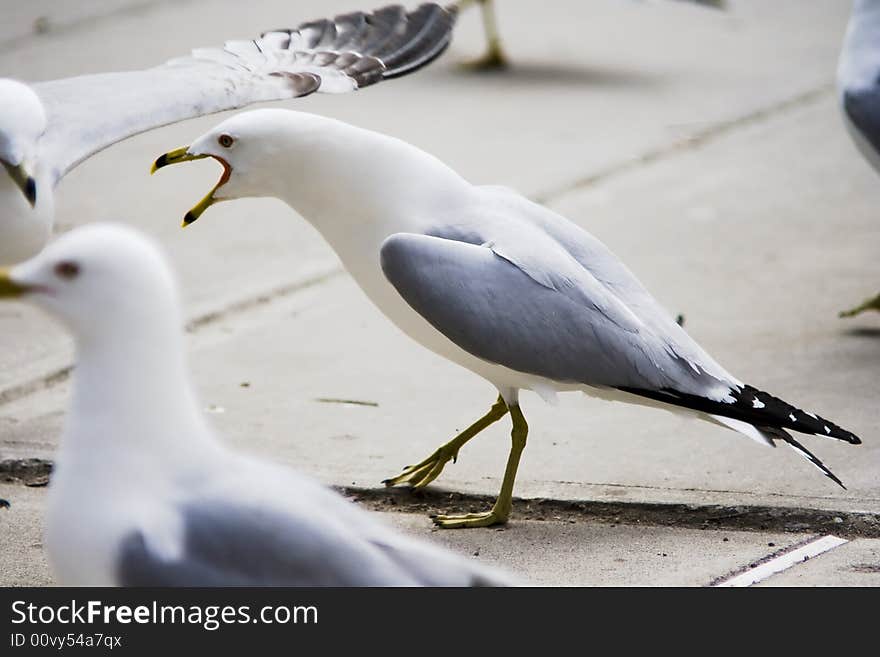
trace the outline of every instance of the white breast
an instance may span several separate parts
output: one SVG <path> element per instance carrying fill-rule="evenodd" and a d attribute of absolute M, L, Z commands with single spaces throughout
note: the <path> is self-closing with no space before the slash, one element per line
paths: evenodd
<path fill-rule="evenodd" d="M 31 207 L 22 193 L 5 171 L 0 171 L 0 265 L 8 265 L 15 264 L 36 255 L 45 245 L 51 236 L 53 217 L 53 189 L 47 182 L 37 182 L 37 201 L 35 207 Z"/>

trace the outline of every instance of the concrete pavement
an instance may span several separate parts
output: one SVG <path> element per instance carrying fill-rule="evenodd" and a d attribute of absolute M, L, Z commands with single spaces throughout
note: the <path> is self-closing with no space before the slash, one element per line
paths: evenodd
<path fill-rule="evenodd" d="M 880 514 L 878 415 L 880 332 L 876 316 L 841 322 L 835 312 L 873 291 L 880 277 L 876 208 L 880 182 L 852 147 L 837 115 L 831 84 L 847 8 L 842 2 L 735 1 L 727 15 L 670 3 L 645 6 L 614 0 L 566 3 L 559 16 L 543 16 L 535 3 L 506 0 L 499 5 L 501 26 L 516 68 L 505 75 L 473 76 L 458 72 L 454 62 L 476 53 L 481 43 L 476 15 L 465 15 L 449 55 L 417 75 L 345 97 L 310 97 L 287 106 L 329 115 L 406 139 L 441 157 L 475 182 L 507 184 L 541 200 L 599 236 L 672 312 L 684 312 L 689 333 L 741 379 L 852 429 L 866 442 L 858 448 L 810 437 L 804 440 L 848 485 L 841 491 L 788 449 L 765 450 L 732 432 L 662 413 L 567 395 L 554 408 L 527 394 L 523 403 L 532 431 L 515 491 L 521 497 L 623 503 L 796 509 L 817 521 L 822 511 Z M 278 201 L 258 200 L 219 205 L 185 232 L 178 219 L 214 182 L 218 173 L 207 162 L 147 177 L 152 157 L 187 142 L 220 119 L 209 117 L 143 135 L 111 148 L 72 172 L 59 189 L 59 219 L 63 229 L 97 219 L 122 219 L 162 239 L 178 268 L 193 321 L 189 338 L 195 379 L 215 425 L 231 443 L 307 470 L 332 485 L 370 487 L 425 455 L 488 408 L 495 394 L 484 382 L 409 342 L 366 301 L 313 229 Z M 587 517 L 570 524 L 524 520 L 499 533 L 431 533 L 429 537 L 503 561 L 536 583 L 702 585 L 781 546 L 809 536 L 816 526 L 737 532 L 737 550 L 714 552 L 716 531 L 591 523 Z M 21 20 L 0 36 L 0 74 L 38 80 L 106 69 L 109 51 L 118 69 L 148 65 L 190 49 L 371 2 L 253 2 L 245 15 L 230 0 L 195 0 L 184 3 L 144 2 L 112 14 L 48 21 L 59 29 L 28 37 Z M 0 458 L 52 457 L 68 394 L 69 340 L 37 311 L 11 304 L 0 309 L 5 348 L 0 355 Z M 36 550 L 26 551 L 32 569 L 4 557 L 35 543 L 43 489 L 3 486 L 14 508 L 0 512 L 0 583 L 48 582 Z M 475 496 L 496 494 L 509 442 L 501 422 L 471 443 L 436 485 Z M 809 565 L 842 558 L 841 569 L 775 576 L 791 583 L 874 585 L 876 572 L 847 568 L 877 562 L 873 530 Z M 590 562 L 569 583 L 559 579 L 552 544 L 565 564 Z M 656 544 L 681 557 L 660 570 L 649 557 Z M 420 516 L 391 515 L 411 531 L 429 532 Z M 628 565 L 615 569 L 609 555 L 616 549 Z M 332 403 L 320 399 L 362 400 L 376 405 Z"/>

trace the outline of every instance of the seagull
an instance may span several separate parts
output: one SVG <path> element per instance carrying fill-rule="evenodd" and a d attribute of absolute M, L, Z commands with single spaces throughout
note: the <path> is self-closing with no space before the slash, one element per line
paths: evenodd
<path fill-rule="evenodd" d="M 489 71 L 505 69 L 510 66 L 510 62 L 502 47 L 499 29 L 497 23 L 494 0 L 458 0 L 453 6 L 462 11 L 474 5 L 480 5 L 481 15 L 486 42 L 486 50 L 484 54 L 475 60 L 465 63 L 465 66 L 477 71 Z M 725 0 L 680 0 L 694 4 L 718 8 L 724 8 Z"/>
<path fill-rule="evenodd" d="M 874 169 L 880 172 L 880 3 L 876 0 L 855 0 L 849 21 L 839 61 L 837 75 L 838 96 L 847 130 L 861 153 Z M 868 310 L 880 311 L 880 293 L 852 308 L 841 312 L 839 317 L 851 317 Z"/>
<path fill-rule="evenodd" d="M 450 42 L 457 10 L 426 2 L 408 13 L 401 5 L 391 5 L 369 13 L 355 12 L 304 23 L 294 29 L 269 31 L 257 39 L 227 42 L 223 47 L 196 49 L 190 55 L 147 70 L 90 75 L 30 84 L 7 78 L 0 79 L 0 160 L 6 172 L 0 171 L 0 264 L 16 263 L 37 253 L 51 237 L 54 220 L 54 189 L 64 175 L 85 159 L 109 146 L 141 132 L 183 120 L 261 102 L 301 97 L 316 92 L 345 93 L 412 72 L 438 58 Z"/>
<path fill-rule="evenodd" d="M 45 545 L 59 584 L 82 586 L 460 586 L 504 584 L 508 577 L 429 543 L 400 535 L 348 500 L 296 471 L 234 452 L 218 442 L 206 422 L 188 378 L 181 327 L 183 322 L 175 279 L 163 255 L 153 243 L 129 227 L 96 222 L 65 234 L 32 259 L 0 273 L 0 298 L 24 298 L 59 319 L 75 337 L 77 356 L 72 398 L 49 491 Z"/>
<path fill-rule="evenodd" d="M 519 403 L 519 390 L 530 390 L 551 402 L 562 391 L 580 391 L 603 398 L 682 410 L 734 430 L 764 445 L 785 441 L 840 486 L 840 479 L 789 434 L 789 430 L 859 444 L 859 438 L 829 421 L 799 409 L 733 377 L 694 342 L 633 275 L 600 241 L 567 219 L 505 187 L 472 185 L 436 158 L 400 140 L 323 117 L 285 110 L 263 109 L 243 113 L 226 120 L 188 146 L 159 157 L 152 168 L 209 157 L 223 165 L 220 181 L 183 219 L 187 227 L 215 202 L 248 197 L 277 197 L 313 223 L 372 302 L 405 333 L 434 352 L 482 376 L 497 388 L 500 397 L 484 416 L 424 460 L 385 482 L 389 485 L 407 483 L 418 489 L 428 484 L 474 435 L 509 413 L 512 420 L 512 445 L 499 496 L 490 512 L 434 518 L 441 527 L 487 526 L 508 521 L 514 481 L 529 429 Z"/>

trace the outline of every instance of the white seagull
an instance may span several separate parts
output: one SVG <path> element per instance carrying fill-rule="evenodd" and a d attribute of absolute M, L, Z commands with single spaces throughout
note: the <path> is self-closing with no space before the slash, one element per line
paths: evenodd
<path fill-rule="evenodd" d="M 222 48 L 195 49 L 190 55 L 147 70 L 91 75 L 31 84 L 0 78 L 0 160 L 6 171 L 0 171 L 0 264 L 16 263 L 37 253 L 51 237 L 54 220 L 54 189 L 63 176 L 86 158 L 119 141 L 154 128 L 186 119 L 261 102 L 301 97 L 315 92 L 344 93 L 411 72 L 439 57 L 450 41 L 457 11 L 429 2 L 408 13 L 401 5 L 388 6 L 370 13 L 356 12 L 301 24 L 296 29 L 271 31 L 253 40 L 227 42 Z"/>
<path fill-rule="evenodd" d="M 504 187 L 472 185 L 431 155 L 399 140 L 326 118 L 291 111 L 266 109 L 242 113 L 225 121 L 187 147 L 161 157 L 154 167 L 212 156 L 224 166 L 221 180 L 183 219 L 189 225 L 215 201 L 270 195 L 286 202 L 317 228 L 370 299 L 403 331 L 428 348 L 484 377 L 498 389 L 499 399 L 484 417 L 418 464 L 385 483 L 389 485 L 407 482 L 418 488 L 428 484 L 474 435 L 510 411 L 513 423 L 512 446 L 499 497 L 489 513 L 435 518 L 442 527 L 482 526 L 505 522 L 509 516 L 514 479 L 528 429 L 519 404 L 519 391 L 525 388 L 551 400 L 557 391 L 579 391 L 605 398 L 686 410 L 768 445 L 782 439 L 840 485 L 830 470 L 791 437 L 788 430 L 859 443 L 859 438 L 829 421 L 796 408 L 733 377 L 694 342 L 630 272 L 602 243 L 572 222 Z"/>
<path fill-rule="evenodd" d="M 848 131 L 863 156 L 880 173 L 880 0 L 855 0 L 838 65 L 837 80 L 839 99 Z M 880 311 L 880 293 L 855 307 L 840 313 L 840 317 L 851 317 L 867 310 Z"/>
<path fill-rule="evenodd" d="M 458 586 L 503 584 L 507 577 L 431 544 L 400 535 L 343 497 L 295 471 L 233 452 L 220 444 L 208 427 L 189 382 L 182 337 L 183 320 L 174 277 L 161 252 L 132 228 L 96 223 L 65 234 L 33 259 L 0 273 L 0 297 L 20 297 L 39 306 L 62 321 L 75 337 L 77 356 L 72 399 L 49 490 L 45 544 L 57 581 L 62 585 L 151 586 Z"/>

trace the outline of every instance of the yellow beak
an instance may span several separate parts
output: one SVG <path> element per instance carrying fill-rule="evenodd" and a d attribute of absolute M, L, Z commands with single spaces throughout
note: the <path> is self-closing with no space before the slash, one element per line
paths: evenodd
<path fill-rule="evenodd" d="M 198 154 L 192 154 L 188 152 L 188 145 L 166 153 L 157 158 L 151 168 L 151 176 L 159 169 L 169 165 L 206 158 L 208 155 Z"/>
<path fill-rule="evenodd" d="M 151 175 L 159 169 L 169 165 L 211 157 L 216 159 L 224 166 L 224 172 L 217 184 L 212 188 L 210 192 L 189 211 L 185 215 L 181 226 L 186 227 L 198 219 L 205 210 L 215 202 L 214 195 L 218 188 L 227 182 L 231 169 L 227 162 L 218 157 L 205 154 L 193 154 L 188 152 L 188 147 L 182 147 L 159 156 L 151 167 Z"/>
<path fill-rule="evenodd" d="M 0 298 L 16 298 L 21 296 L 27 291 L 27 287 L 21 285 L 12 280 L 9 275 L 9 270 L 4 268 L 0 268 Z"/>

